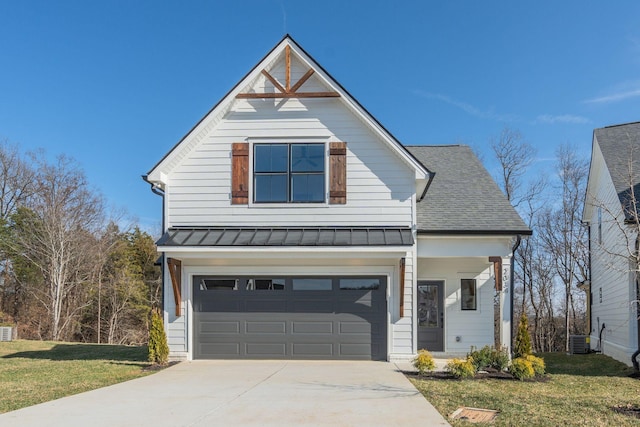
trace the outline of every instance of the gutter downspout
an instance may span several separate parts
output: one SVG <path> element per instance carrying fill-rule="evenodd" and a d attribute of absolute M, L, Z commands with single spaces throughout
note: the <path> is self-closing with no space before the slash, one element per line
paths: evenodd
<path fill-rule="evenodd" d="M 516 237 L 516 241 L 512 249 L 512 255 L 510 261 L 510 265 L 511 269 L 510 274 L 510 284 L 509 288 L 510 296 L 509 295 L 510 303 L 510 314 L 511 318 L 510 333 L 510 345 L 511 351 L 513 354 L 513 344 L 514 346 L 513 337 L 513 318 L 514 300 L 513 296 L 514 290 L 514 282 L 515 274 L 514 270 L 515 262 L 515 253 L 519 247 L 521 243 L 522 237 L 518 234 Z"/>
<path fill-rule="evenodd" d="M 153 183 L 148 180 L 148 175 L 142 175 L 142 179 L 146 182 L 150 184 L 151 190 L 154 194 L 159 195 L 162 199 L 162 227 L 161 234 L 165 234 L 165 199 L 164 201 L 165 194 L 163 190 Z M 161 290 L 162 290 L 160 299 L 161 303 L 160 309 L 165 312 L 164 293 L 165 262 L 165 256 L 164 251 L 161 255 L 161 277 L 162 283 Z"/>

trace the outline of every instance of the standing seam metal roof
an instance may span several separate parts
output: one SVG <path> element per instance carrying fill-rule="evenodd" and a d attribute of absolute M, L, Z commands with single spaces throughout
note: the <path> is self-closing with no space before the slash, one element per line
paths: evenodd
<path fill-rule="evenodd" d="M 157 242 L 157 246 L 188 246 L 205 247 L 228 246 L 411 246 L 414 242 L 411 229 L 407 227 L 294 227 L 280 228 L 222 227 L 200 228 L 170 228 Z"/>

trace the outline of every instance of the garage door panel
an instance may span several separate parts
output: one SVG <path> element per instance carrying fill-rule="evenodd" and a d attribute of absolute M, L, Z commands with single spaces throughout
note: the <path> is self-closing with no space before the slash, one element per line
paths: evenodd
<path fill-rule="evenodd" d="M 334 307 L 335 303 L 332 299 L 323 299 L 313 300 L 296 300 L 292 301 L 291 307 L 291 311 L 297 313 L 331 313 L 334 311 Z"/>
<path fill-rule="evenodd" d="M 323 334 L 332 335 L 334 331 L 333 321 L 319 321 L 315 322 L 301 321 L 292 321 L 292 334 Z"/>
<path fill-rule="evenodd" d="M 287 301 L 283 299 L 284 300 L 250 300 L 246 301 L 245 307 L 245 311 L 250 312 L 287 312 Z"/>
<path fill-rule="evenodd" d="M 245 330 L 247 334 L 286 334 L 286 321 L 256 322 L 258 321 L 247 321 L 245 324 Z"/>
<path fill-rule="evenodd" d="M 199 353 L 204 354 L 212 356 L 225 357 L 236 357 L 240 356 L 240 347 L 239 343 L 201 343 L 198 345 Z"/>
<path fill-rule="evenodd" d="M 286 356 L 286 342 L 278 342 L 258 343 L 252 342 L 254 343 L 246 343 L 245 346 L 246 355 L 250 357 L 282 357 Z"/>
<path fill-rule="evenodd" d="M 292 346 L 292 356 L 310 356 L 316 358 L 331 358 L 334 354 L 334 345 L 329 343 L 320 343 L 316 344 L 310 343 L 294 343 Z"/>
<path fill-rule="evenodd" d="M 216 321 L 210 322 L 204 321 L 200 323 L 200 334 L 238 334 L 240 331 L 240 321 Z"/>

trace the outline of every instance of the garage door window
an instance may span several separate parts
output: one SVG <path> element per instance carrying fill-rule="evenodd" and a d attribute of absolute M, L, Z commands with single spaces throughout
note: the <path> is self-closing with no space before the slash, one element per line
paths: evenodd
<path fill-rule="evenodd" d="M 267 290 L 271 291 L 276 290 L 285 290 L 285 278 L 261 279 L 256 278 L 247 280 L 246 290 Z"/>
<path fill-rule="evenodd" d="M 221 290 L 238 290 L 238 279 L 202 279 L 200 283 L 200 290 L 204 291 Z"/>
<path fill-rule="evenodd" d="M 340 290 L 377 290 L 380 286 L 380 278 L 349 278 L 347 279 L 340 279 Z"/>
<path fill-rule="evenodd" d="M 328 278 L 292 278 L 292 287 L 294 291 L 332 291 L 332 279 Z"/>

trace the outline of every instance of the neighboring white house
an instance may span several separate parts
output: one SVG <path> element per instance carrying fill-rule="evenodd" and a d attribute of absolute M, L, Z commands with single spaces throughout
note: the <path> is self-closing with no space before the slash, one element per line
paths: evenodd
<path fill-rule="evenodd" d="M 594 129 L 591 162 L 589 173 L 583 220 L 589 227 L 590 259 L 590 286 L 586 287 L 589 294 L 591 348 L 596 349 L 628 365 L 632 365 L 632 356 L 638 349 L 638 322 L 637 305 L 632 302 L 638 301 L 638 291 L 631 257 L 635 250 L 638 227 L 633 224 L 637 211 L 632 202 L 640 200 L 640 122 Z"/>
<path fill-rule="evenodd" d="M 513 248 L 522 236 L 531 233 L 467 145 L 404 147 L 288 35 L 283 38 L 144 178 L 163 199 L 163 235 L 157 244 L 163 255 L 164 287 L 164 317 L 172 359 L 240 358 L 409 359 L 422 347 L 442 355 L 465 354 L 471 347 L 494 344 L 494 293 L 499 288 L 501 297 L 500 342 L 509 346 L 511 326 L 510 295 L 510 264 Z"/>

